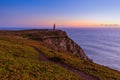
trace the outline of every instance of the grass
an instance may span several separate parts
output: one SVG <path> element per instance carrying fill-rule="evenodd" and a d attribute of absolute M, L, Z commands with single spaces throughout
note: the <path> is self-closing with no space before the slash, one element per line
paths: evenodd
<path fill-rule="evenodd" d="M 83 80 L 83 79 L 70 72 L 59 66 L 48 62 L 41 61 L 38 56 L 39 53 L 30 46 L 26 45 L 25 45 L 22 43 L 20 43 L 25 41 L 18 41 L 18 39 L 10 38 L 12 39 L 5 37 L 0 39 L 0 80 L 9 80 L 7 79 L 12 80 Z"/>
<path fill-rule="evenodd" d="M 5 40 L 7 45 L 10 43 L 8 42 L 16 44 L 20 46 L 23 45 L 21 46 L 27 47 L 22 49 L 26 49 L 31 48 L 32 51 L 35 51 L 33 52 L 30 51 L 32 56 L 34 52 L 34 55 L 39 54 L 31 47 L 36 47 L 38 49 L 48 58 L 52 60 L 58 60 L 63 63 L 67 64 L 72 67 L 82 71 L 86 73 L 96 77 L 100 79 L 101 80 L 120 80 L 120 72 L 109 68 L 104 66 L 102 66 L 98 64 L 89 62 L 90 61 L 86 61 L 79 59 L 75 56 L 65 53 L 58 52 L 49 48 L 49 46 L 47 47 L 44 46 L 41 42 L 33 40 L 21 39 L 12 38 L 8 37 L 3 37 L 5 38 L 0 38 L 4 43 Z M 61 71 L 57 72 L 57 73 L 59 73 L 54 75 L 54 76 L 59 77 L 58 79 L 63 79 L 67 76 L 68 78 L 69 79 L 75 79 L 75 80 L 79 77 L 76 77 L 70 73 L 66 71 L 65 71 L 67 75 L 66 74 L 66 76 L 61 74 L 62 71 L 61 68 L 59 66 L 55 65 L 51 64 L 52 68 L 49 64 L 50 68 L 49 67 L 50 71 L 54 71 L 52 72 L 51 76 L 47 76 L 47 78 L 51 78 L 52 77 L 55 79 L 55 77 L 54 78 L 53 75 L 54 74 L 56 70 L 53 70 L 56 68 L 54 67 L 53 66 L 55 66 L 60 68 L 57 69 Z M 45 68 L 48 69 L 48 67 L 46 68 L 46 66 L 43 66 L 43 64 L 48 65 L 48 63 L 42 62 L 42 63 L 39 60 L 34 63 L 30 63 L 33 61 L 22 60 L 24 61 L 28 61 L 23 65 L 26 65 L 27 63 L 31 64 L 26 67 L 30 67 L 28 68 L 32 69 L 30 65 L 33 65 L 35 67 L 37 65 L 42 66 L 40 65 L 41 63 L 44 69 Z M 51 73 L 51 72 L 49 73 L 49 70 L 44 72 L 46 72 L 46 73 L 44 76 L 44 74 L 40 74 L 43 76 L 41 77 L 46 76 L 46 75 Z M 10 58 L 10 62 L 12 59 L 14 62 L 14 59 L 15 58 Z M 33 70 L 29 70 L 27 71 L 34 72 L 34 70 Z M 61 75 L 63 76 L 61 78 L 60 75 Z M 12 57 L 12 55 L 8 55 L 10 56 Z M 39 56 L 35 56 L 36 58 Z M 39 64 L 35 64 L 35 63 L 39 63 Z M 72 77 L 68 77 L 70 76 L 72 75 Z M 18 62 L 15 61 L 17 64 Z M 38 70 L 37 66 L 35 69 L 37 68 Z M 29 76 L 31 74 L 30 72 Z M 34 78 L 34 77 L 35 76 L 31 77 Z M 64 68 L 63 71 L 65 70 Z M 1 41 L 0 43 L 1 45 Z M 3 54 L 5 54 L 4 52 Z M 3 59 L 2 61 L 4 61 Z M 23 71 L 25 71 L 24 69 Z M 42 71 L 38 71 L 40 72 Z M 39 74 L 41 73 L 37 73 Z M 40 79 L 39 77 L 38 79 Z"/>

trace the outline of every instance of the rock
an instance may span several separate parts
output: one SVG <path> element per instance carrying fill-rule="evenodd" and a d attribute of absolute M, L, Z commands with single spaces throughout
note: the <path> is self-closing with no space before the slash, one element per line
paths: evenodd
<path fill-rule="evenodd" d="M 71 54 L 74 54 L 78 56 L 82 59 L 91 61 L 86 55 L 83 49 L 71 39 L 65 34 L 63 38 L 63 35 L 59 35 L 59 38 L 58 36 L 54 37 L 56 36 L 52 37 L 51 37 L 44 39 L 43 38 L 43 42 L 46 44 L 49 44 L 49 46 L 53 46 L 51 47 L 58 51 L 65 51 Z"/>
<path fill-rule="evenodd" d="M 33 35 L 36 40 L 40 40 L 41 41 L 46 45 L 48 45 L 52 48 L 58 51 L 63 51 L 64 53 L 64 51 L 69 53 L 72 54 L 76 55 L 80 58 L 86 60 L 92 61 L 93 60 L 89 59 L 82 48 L 70 38 L 67 36 L 66 32 L 60 30 L 52 31 L 49 30 L 45 32 L 44 30 L 43 34 L 42 32 L 33 33 L 35 34 Z M 42 36 L 40 35 L 42 34 Z"/>

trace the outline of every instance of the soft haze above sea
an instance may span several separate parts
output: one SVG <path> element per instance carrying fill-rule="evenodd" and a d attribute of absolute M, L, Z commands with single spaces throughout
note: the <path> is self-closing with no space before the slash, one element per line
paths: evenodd
<path fill-rule="evenodd" d="M 95 62 L 105 66 L 107 66 L 120 71 L 120 28 L 64 28 L 66 29 L 61 29 L 65 31 L 66 31 L 69 37 L 71 38 L 83 48 L 89 58 L 90 58 Z"/>

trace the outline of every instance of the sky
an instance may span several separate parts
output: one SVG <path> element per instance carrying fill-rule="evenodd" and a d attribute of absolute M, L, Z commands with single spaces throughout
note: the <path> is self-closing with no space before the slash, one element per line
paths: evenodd
<path fill-rule="evenodd" d="M 59 27 L 120 27 L 120 0 L 0 0 L 0 27 L 49 27 L 55 24 Z"/>

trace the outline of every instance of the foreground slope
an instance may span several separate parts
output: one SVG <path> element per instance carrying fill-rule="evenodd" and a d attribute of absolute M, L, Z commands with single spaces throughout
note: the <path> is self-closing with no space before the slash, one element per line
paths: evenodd
<path fill-rule="evenodd" d="M 20 79 L 35 79 L 33 78 L 38 79 L 44 80 L 45 78 L 50 79 L 62 80 L 66 79 L 77 80 L 85 80 L 83 79 L 82 79 L 76 75 L 64 69 L 59 65 L 55 65 L 52 63 L 46 61 L 46 62 L 39 60 L 39 52 L 41 53 L 49 60 L 56 63 L 57 62 L 61 62 L 59 63 L 64 64 L 69 66 L 72 68 L 82 72 L 88 75 L 95 77 L 96 79 L 103 80 L 120 80 L 120 72 L 110 69 L 110 68 L 99 65 L 90 61 L 89 59 L 87 60 L 83 58 L 79 58 L 78 55 L 74 55 L 74 53 L 68 51 L 68 52 L 64 50 L 62 51 L 56 49 L 54 43 L 53 45 L 48 43 L 46 43 L 45 38 L 49 41 L 48 39 L 51 39 L 51 35 L 53 35 L 53 33 L 49 34 L 50 35 L 49 38 L 48 36 L 43 39 L 40 38 L 39 31 L 39 29 L 37 33 L 36 34 L 36 30 L 27 31 L 23 31 L 11 32 L 4 31 L 0 32 L 2 34 L 0 38 L 0 44 L 1 62 L 0 64 L 2 65 L 0 68 L 1 75 L 0 73 L 1 79 L 5 79 L 9 78 L 14 79 L 15 76 L 17 80 L 17 78 Z M 57 38 L 59 39 L 59 37 L 57 34 Z M 30 35 L 33 33 L 34 33 L 34 35 Z M 53 36 L 52 37 L 53 40 L 53 37 L 55 38 L 55 36 Z M 4 32 L 4 36 L 2 36 L 3 34 Z M 46 35 L 49 35 L 47 34 L 46 32 Z M 60 38 L 61 40 L 61 37 Z M 56 46 L 57 48 L 57 45 Z M 63 74 L 64 73 L 66 74 Z M 22 75 L 23 74 L 25 75 Z M 4 75 L 6 76 L 3 76 Z"/>
<path fill-rule="evenodd" d="M 25 45 L 3 40 L 0 40 L 0 80 L 67 80 L 65 79 L 70 80 L 81 80 L 83 79 L 70 72 L 57 65 L 55 65 L 49 62 L 45 62 L 40 60 L 38 54 L 40 54 L 36 51 L 32 47 Z M 11 39 L 12 41 L 12 38 Z"/>

